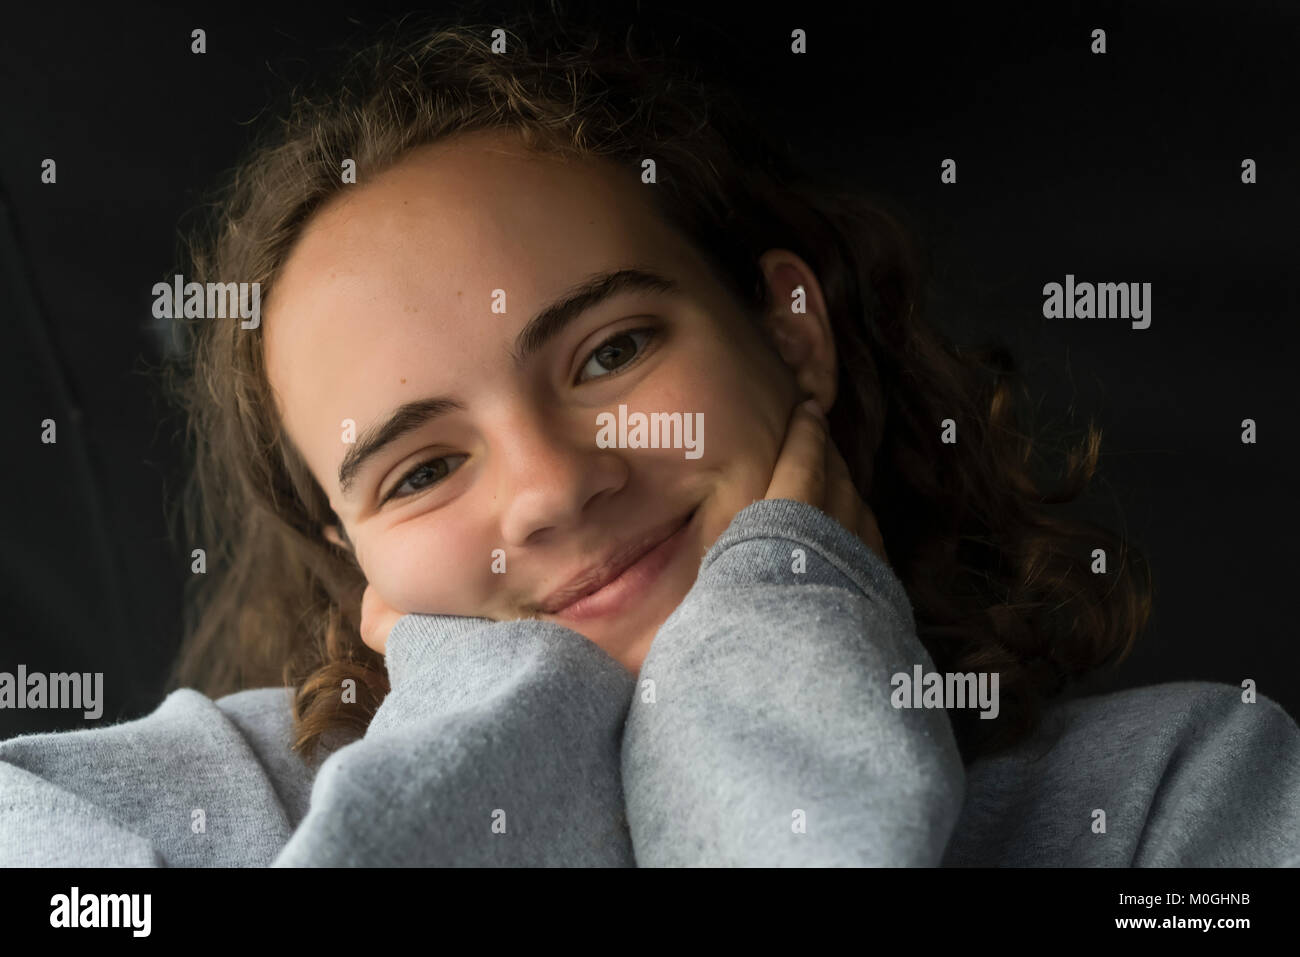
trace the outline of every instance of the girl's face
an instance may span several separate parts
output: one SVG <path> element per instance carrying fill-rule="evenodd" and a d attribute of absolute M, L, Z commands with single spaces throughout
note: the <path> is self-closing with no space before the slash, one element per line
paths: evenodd
<path fill-rule="evenodd" d="M 646 191 L 663 188 L 601 163 L 570 163 L 529 153 L 508 133 L 468 133 L 412 152 L 397 166 L 332 200 L 308 225 L 278 278 L 263 324 L 268 374 L 284 428 L 330 500 L 368 581 L 388 604 L 401 612 L 556 621 L 587 637 L 635 673 L 659 627 L 692 588 L 702 558 L 740 509 L 765 496 L 793 405 L 812 393 L 828 408 L 834 397 L 834 351 L 817 281 L 798 256 L 774 249 L 761 260 L 776 302 L 772 317 L 749 317 L 690 246 L 653 213 Z M 680 529 L 680 534 L 602 593 L 587 614 L 549 611 L 549 599 L 628 547 L 661 540 Z M 666 413 L 691 428 L 661 431 L 665 447 L 618 447 L 620 405 L 632 426 L 635 413 Z M 623 270 L 636 271 L 563 307 L 552 308 L 596 279 Z M 801 284 L 809 296 L 807 313 L 791 314 L 790 291 Z M 611 413 L 615 425 L 601 429 L 599 414 Z M 659 289 L 649 275 L 672 283 Z"/>

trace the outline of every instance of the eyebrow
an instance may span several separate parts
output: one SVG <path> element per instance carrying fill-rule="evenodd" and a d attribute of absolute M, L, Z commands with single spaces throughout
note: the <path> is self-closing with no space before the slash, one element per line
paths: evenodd
<path fill-rule="evenodd" d="M 538 312 L 519 333 L 510 354 L 516 369 L 522 369 L 525 363 L 587 311 L 615 296 L 629 292 L 679 293 L 681 289 L 676 282 L 651 270 L 640 268 L 626 268 L 599 273 L 581 283 Z M 436 396 L 410 401 L 400 406 L 383 422 L 365 430 L 344 456 L 338 471 L 338 483 L 343 497 L 351 497 L 357 477 L 366 463 L 389 445 L 433 420 L 454 411 L 464 411 L 465 404 L 452 396 Z"/>

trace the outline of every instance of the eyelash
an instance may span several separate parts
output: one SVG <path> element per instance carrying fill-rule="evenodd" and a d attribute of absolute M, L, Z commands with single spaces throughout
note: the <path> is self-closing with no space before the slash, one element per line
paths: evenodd
<path fill-rule="evenodd" d="M 638 364 L 645 356 L 650 344 L 659 338 L 659 331 L 650 327 L 642 327 L 629 330 L 622 330 L 613 334 L 596 346 L 587 356 L 583 368 L 589 363 L 594 355 L 615 339 L 624 336 L 635 336 L 639 334 L 647 334 L 647 338 L 632 360 L 617 369 L 606 374 L 582 380 L 577 384 L 582 384 L 598 379 L 608 379 L 619 375 L 628 369 Z M 436 463 L 448 459 L 465 458 L 465 455 L 447 455 L 426 460 L 409 470 L 384 498 L 380 504 L 386 504 L 389 500 L 407 498 L 433 487 L 450 476 L 450 472 L 432 484 L 413 492 L 402 495 L 397 494 L 398 490 L 408 482 L 414 475 Z"/>

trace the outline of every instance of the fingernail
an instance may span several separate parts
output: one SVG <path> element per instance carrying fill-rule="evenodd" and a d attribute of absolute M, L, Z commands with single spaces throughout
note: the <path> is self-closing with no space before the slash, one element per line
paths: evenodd
<path fill-rule="evenodd" d="M 810 412 L 822 421 L 826 420 L 824 414 L 818 402 L 814 399 L 810 399 L 801 403 L 801 407 Z"/>

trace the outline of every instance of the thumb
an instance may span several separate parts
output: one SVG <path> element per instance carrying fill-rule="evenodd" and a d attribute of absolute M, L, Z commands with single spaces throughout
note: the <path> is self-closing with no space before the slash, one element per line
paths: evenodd
<path fill-rule="evenodd" d="M 820 415 L 810 410 L 805 403 L 795 407 L 783 445 L 778 455 L 768 489 L 764 497 L 768 499 L 784 498 L 801 501 L 819 508 L 824 506 L 826 482 L 825 449 L 827 440 L 826 426 Z"/>

